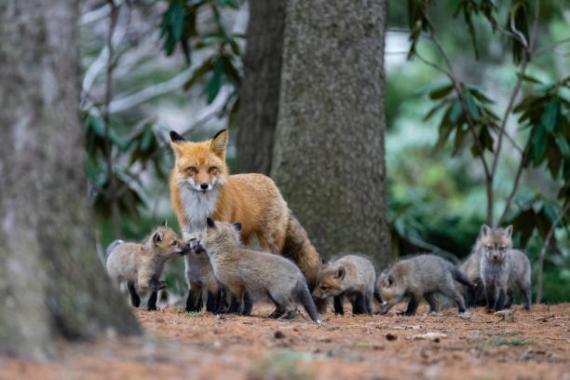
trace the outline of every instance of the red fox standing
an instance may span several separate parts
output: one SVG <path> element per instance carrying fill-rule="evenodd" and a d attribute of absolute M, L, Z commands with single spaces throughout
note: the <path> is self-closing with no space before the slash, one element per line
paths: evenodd
<path fill-rule="evenodd" d="M 175 161 L 170 180 L 171 202 L 184 236 L 205 229 L 207 216 L 220 221 L 242 223 L 241 238 L 246 245 L 255 237 L 262 249 L 291 258 L 301 269 L 311 289 L 315 286 L 321 260 L 318 253 L 310 242 L 304 229 L 292 214 L 275 184 L 269 177 L 259 174 L 248 174 L 230 175 L 225 160 L 228 137 L 228 130 L 221 130 L 210 140 L 199 142 L 187 141 L 173 130 L 170 134 L 172 148 L 175 154 Z M 190 289 L 186 310 L 194 310 L 202 304 L 200 297 L 192 288 L 200 288 L 206 280 L 194 278 L 191 269 L 192 255 L 185 257 L 186 274 Z"/>

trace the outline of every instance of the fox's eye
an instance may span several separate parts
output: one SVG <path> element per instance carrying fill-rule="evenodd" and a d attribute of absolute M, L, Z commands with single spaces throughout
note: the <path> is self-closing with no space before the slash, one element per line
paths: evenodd
<path fill-rule="evenodd" d="M 209 171 L 210 174 L 217 174 L 219 172 L 219 168 L 214 166 L 213 166 L 211 167 L 210 167 L 208 171 Z"/>
<path fill-rule="evenodd" d="M 186 171 L 190 173 L 190 174 L 194 174 L 198 172 L 197 168 L 193 166 L 190 166 L 186 168 Z"/>
<path fill-rule="evenodd" d="M 171 244 L 171 246 L 173 246 L 177 245 L 177 241 L 175 239 Z"/>

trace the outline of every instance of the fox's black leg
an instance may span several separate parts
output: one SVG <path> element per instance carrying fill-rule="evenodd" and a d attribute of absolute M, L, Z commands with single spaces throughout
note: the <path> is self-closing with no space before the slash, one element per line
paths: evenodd
<path fill-rule="evenodd" d="M 191 286 L 191 289 L 189 290 L 186 305 L 186 312 L 200 312 L 203 306 L 202 295 L 202 288 L 200 287 Z"/>
<path fill-rule="evenodd" d="M 364 301 L 365 313 L 370 314 L 372 314 L 372 297 L 371 293 L 370 295 L 365 294 L 367 295 L 364 295 Z"/>
<path fill-rule="evenodd" d="M 500 311 L 504 309 L 505 303 L 507 296 L 507 295 L 504 289 L 499 289 L 498 294 L 495 305 L 495 309 L 496 311 Z"/>
<path fill-rule="evenodd" d="M 219 308 L 219 292 L 216 292 L 216 293 L 208 291 L 207 294 L 206 309 L 207 311 L 212 313 L 216 313 Z"/>
<path fill-rule="evenodd" d="M 353 303 L 352 301 L 353 314 L 357 315 L 358 314 L 363 314 L 365 313 L 364 298 L 362 294 L 357 292 L 354 296 Z"/>
<path fill-rule="evenodd" d="M 408 304 L 405 314 L 406 315 L 410 316 L 415 314 L 418 306 L 418 301 L 415 296 L 412 295 Z"/>
<path fill-rule="evenodd" d="M 438 311 L 437 303 L 435 299 L 435 297 L 433 293 L 428 293 L 424 295 L 424 297 L 428 303 L 430 307 L 429 311 L 430 313 L 434 312 L 434 313 Z"/>
<path fill-rule="evenodd" d="M 239 297 L 234 294 L 232 294 L 231 297 L 230 306 L 228 312 L 232 314 L 238 314 L 240 313 L 241 305 L 242 302 L 241 297 Z"/>
<path fill-rule="evenodd" d="M 493 309 L 495 306 L 496 300 L 495 291 L 495 287 L 493 286 L 488 286 L 486 287 L 485 288 L 485 296 L 488 310 L 489 309 Z"/>
<path fill-rule="evenodd" d="M 244 306 L 242 314 L 247 316 L 251 315 L 251 313 L 253 305 L 253 301 L 250 296 L 249 293 L 245 292 L 244 295 Z"/>
<path fill-rule="evenodd" d="M 152 291 L 147 304 L 147 310 L 150 311 L 156 311 L 157 309 L 157 305 L 156 307 L 158 292 L 156 291 Z"/>
<path fill-rule="evenodd" d="M 282 317 L 287 311 L 286 304 L 287 303 L 280 299 L 276 299 L 270 292 L 267 292 L 268 296 L 272 302 L 273 302 L 276 307 L 274 311 L 270 314 L 269 318 L 273 318 L 276 319 Z"/>
<path fill-rule="evenodd" d="M 336 296 L 335 295 L 333 299 L 335 315 L 336 314 L 344 315 L 343 300 L 343 294 Z"/>
<path fill-rule="evenodd" d="M 128 288 L 130 295 L 131 302 L 132 306 L 137 307 L 137 309 L 140 305 L 140 298 L 136 291 L 136 290 L 133 283 L 129 282 L 128 284 Z"/>

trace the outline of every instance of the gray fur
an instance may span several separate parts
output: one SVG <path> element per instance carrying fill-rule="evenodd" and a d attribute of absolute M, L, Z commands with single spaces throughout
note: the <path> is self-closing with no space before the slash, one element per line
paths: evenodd
<path fill-rule="evenodd" d="M 340 314 L 344 313 L 342 305 L 344 297 L 347 297 L 353 305 L 353 314 L 372 313 L 372 301 L 374 294 L 374 285 L 376 278 L 376 272 L 373 264 L 365 255 L 353 253 L 347 253 L 343 255 L 341 253 L 337 258 L 323 265 L 320 269 L 316 287 L 313 292 L 313 296 L 319 299 L 327 299 L 331 297 L 336 297 L 335 304 L 335 312 Z M 339 272 L 342 267 L 342 277 L 339 277 Z"/>
<path fill-rule="evenodd" d="M 494 229 L 483 225 L 478 241 L 480 260 L 480 272 L 488 308 L 499 311 L 512 305 L 514 294 L 514 288 L 517 287 L 521 293 L 525 310 L 529 310 L 531 299 L 531 268 L 529 259 L 524 253 L 518 250 L 512 249 L 512 227 L 510 226 L 505 229 L 498 228 Z"/>
<path fill-rule="evenodd" d="M 134 243 L 117 240 L 110 244 L 106 251 L 107 258 L 106 263 L 106 269 L 113 282 L 118 286 L 122 283 L 126 282 L 130 291 L 132 300 L 138 297 L 136 291 L 150 291 L 155 292 L 165 287 L 164 281 L 159 281 L 165 262 L 178 254 L 182 255 L 187 253 L 189 247 L 179 239 L 174 231 L 166 227 L 161 226 L 154 230 L 143 243 Z"/>
<path fill-rule="evenodd" d="M 452 299 L 457 305 L 460 313 L 465 312 L 465 304 L 456 280 L 466 284 L 470 284 L 464 274 L 453 264 L 437 256 L 431 255 L 420 255 L 409 259 L 402 260 L 395 264 L 388 270 L 380 275 L 377 286 L 383 302 L 382 314 L 386 313 L 394 306 L 399 303 L 406 297 L 410 298 L 406 314 L 411 315 L 415 314 L 419 302 L 424 298 L 430 305 L 430 311 L 437 311 L 437 304 L 434 297 L 437 292 Z"/>
<path fill-rule="evenodd" d="M 233 225 L 225 222 L 215 222 L 215 226 L 208 228 L 204 243 L 215 277 L 238 299 L 242 299 L 246 292 L 253 300 L 268 296 L 277 307 L 271 317 L 292 317 L 295 312 L 294 302 L 301 302 L 315 323 L 320 323 L 316 308 L 309 292 L 305 278 L 299 268 L 291 261 L 283 257 L 269 253 L 242 248 L 239 238 L 239 233 L 234 229 Z"/>

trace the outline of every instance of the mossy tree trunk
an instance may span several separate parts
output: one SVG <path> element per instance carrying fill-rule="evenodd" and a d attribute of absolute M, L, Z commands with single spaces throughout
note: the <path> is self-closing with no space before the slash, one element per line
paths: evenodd
<path fill-rule="evenodd" d="M 272 173 L 289 205 L 306 229 L 311 239 L 323 257 L 329 257 L 340 251 L 360 251 L 373 256 L 378 264 L 385 264 L 390 258 L 390 250 L 385 188 L 384 140 L 385 122 L 383 103 L 384 91 L 383 59 L 387 4 L 386 0 L 291 0 L 287 8 L 280 101 Z"/>
<path fill-rule="evenodd" d="M 247 44 L 244 62 L 244 79 L 240 93 L 240 111 L 238 117 L 237 148 L 238 171 L 243 172 L 256 172 L 266 174 L 270 173 L 274 146 L 275 130 L 277 122 L 281 73 L 284 26 L 287 0 L 251 0 L 249 4 L 250 8 L 250 17 L 247 33 Z"/>
<path fill-rule="evenodd" d="M 78 1 L 8 0 L 0 4 L 0 152 L 0 296 L 2 300 L 0 311 L 0 353 L 44 357 L 53 353 L 53 343 L 56 338 L 76 339 L 91 338 L 113 330 L 121 334 L 137 334 L 141 330 L 124 300 L 113 288 L 95 253 L 94 228 L 88 203 L 83 163 L 84 147 L 79 119 L 79 80 L 78 76 L 79 54 Z"/>

